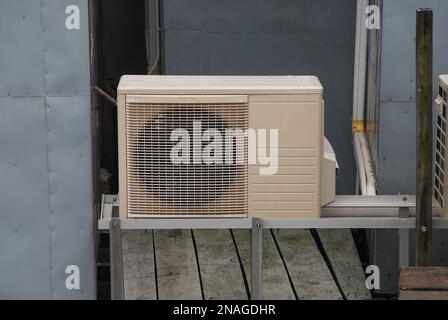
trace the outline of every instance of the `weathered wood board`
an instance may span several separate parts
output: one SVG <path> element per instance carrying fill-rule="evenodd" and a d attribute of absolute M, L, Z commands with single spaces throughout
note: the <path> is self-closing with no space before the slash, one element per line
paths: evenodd
<path fill-rule="evenodd" d="M 400 276 L 399 285 L 400 289 L 399 298 L 401 300 L 448 300 L 448 268 L 433 267 L 429 268 L 402 268 L 400 271 Z"/>
<path fill-rule="evenodd" d="M 400 291 L 399 298 L 401 300 L 448 300 L 448 291 Z"/>
<path fill-rule="evenodd" d="M 448 268 L 438 267 L 423 268 L 419 267 L 402 268 L 400 271 L 400 283 L 399 281 L 400 290 L 423 290 L 444 291 L 448 291 Z"/>
<path fill-rule="evenodd" d="M 134 300 L 142 299 L 143 300 L 155 300 L 157 296 L 155 278 L 153 240 L 153 235 L 151 230 L 122 230 L 122 250 L 124 277 L 124 295 L 125 299 Z"/>
<path fill-rule="evenodd" d="M 309 231 L 297 229 L 282 229 L 273 231 L 274 236 L 278 243 L 299 299 L 304 300 L 319 299 L 328 300 L 343 299 L 324 260 L 319 251 Z"/>
<path fill-rule="evenodd" d="M 195 251 L 192 238 L 191 230 L 154 230 L 154 238 L 156 253 L 157 278 L 158 286 L 159 299 L 178 299 L 201 300 L 202 298 L 200 282 Z"/>
<path fill-rule="evenodd" d="M 370 291 L 366 288 L 365 281 L 366 277 L 353 239 L 350 230 L 346 229 L 322 229 L 318 231 L 321 241 L 330 260 L 339 283 L 345 295 L 348 300 L 364 300 L 372 298 Z"/>
<path fill-rule="evenodd" d="M 285 269 L 280 256 L 273 239 L 270 230 L 263 230 L 263 245 L 262 268 L 262 299 L 273 300 L 293 300 L 295 297 Z M 251 283 L 251 250 L 250 246 L 251 240 L 251 234 L 250 230 L 235 230 L 233 232 L 235 240 L 244 268 L 249 287 Z"/>
<path fill-rule="evenodd" d="M 250 288 L 251 273 L 250 230 L 233 230 L 234 239 L 230 230 L 131 230 L 122 230 L 122 237 L 125 299 L 247 299 Z M 341 294 L 324 259 L 309 230 L 290 230 L 263 230 L 263 276 L 262 299 L 294 299 L 296 293 L 299 299 L 342 299 Z M 364 275 L 351 234 L 348 230 L 319 230 L 320 239 L 343 292 L 348 299 L 370 299 L 370 293 L 365 287 Z M 416 292 L 403 294 L 403 299 L 414 299 Z M 430 294 L 440 298 L 441 294 Z"/>
<path fill-rule="evenodd" d="M 248 299 L 247 291 L 244 284 L 244 280 L 234 244 L 229 230 L 225 229 L 221 230 L 193 230 L 195 238 L 203 290 L 205 299 L 228 299 L 232 300 L 243 299 Z"/>

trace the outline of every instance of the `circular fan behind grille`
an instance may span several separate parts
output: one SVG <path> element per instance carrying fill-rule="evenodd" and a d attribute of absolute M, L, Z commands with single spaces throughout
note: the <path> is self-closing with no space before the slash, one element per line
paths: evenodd
<path fill-rule="evenodd" d="M 162 112 L 157 117 L 148 122 L 139 137 L 138 144 L 138 167 L 140 179 L 147 189 L 159 200 L 179 208 L 190 208 L 208 203 L 218 198 L 229 189 L 236 176 L 237 166 L 234 161 L 230 164 L 215 164 L 207 165 L 201 161 L 201 164 L 193 164 L 193 125 L 194 121 L 200 121 L 202 129 L 201 135 L 206 129 L 215 129 L 220 131 L 222 137 L 226 136 L 224 131 L 229 127 L 226 121 L 214 114 L 203 110 L 192 109 Z M 173 164 L 170 157 L 171 149 L 179 142 L 171 142 L 170 137 L 174 129 L 187 129 L 190 135 L 190 164 Z M 201 153 L 204 147 L 209 142 L 202 142 Z M 223 142 L 222 155 L 225 155 L 225 147 Z M 234 142 L 233 148 L 234 152 L 236 147 Z"/>

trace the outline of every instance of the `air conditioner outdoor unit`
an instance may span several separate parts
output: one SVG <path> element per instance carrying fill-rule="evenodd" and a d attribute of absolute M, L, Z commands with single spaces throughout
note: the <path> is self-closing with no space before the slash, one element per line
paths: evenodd
<path fill-rule="evenodd" d="M 446 171 L 448 168 L 448 150 L 447 124 L 448 104 L 448 75 L 441 75 L 439 78 L 439 94 L 436 100 L 437 110 L 436 147 L 435 156 L 434 194 L 434 196 L 441 209 L 441 212 L 444 217 L 448 217 L 448 189 L 445 183 L 447 175 Z"/>
<path fill-rule="evenodd" d="M 291 218 L 319 217 L 321 206 L 334 200 L 336 160 L 330 144 L 324 143 L 323 120 L 323 88 L 315 76 L 137 76 L 127 75 L 122 77 L 118 89 L 119 183 L 120 218 L 252 217 Z"/>

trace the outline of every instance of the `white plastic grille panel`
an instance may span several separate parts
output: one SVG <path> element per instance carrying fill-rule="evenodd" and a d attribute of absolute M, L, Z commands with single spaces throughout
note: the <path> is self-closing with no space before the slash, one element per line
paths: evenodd
<path fill-rule="evenodd" d="M 231 140 L 232 158 L 226 159 L 225 133 L 232 129 L 244 131 L 248 128 L 248 103 L 126 103 L 126 122 L 127 194 L 128 216 L 135 217 L 154 216 L 247 216 L 247 136 L 243 136 L 238 140 L 241 144 L 237 146 L 236 139 Z M 213 139 L 201 141 L 200 149 L 193 147 L 193 140 L 199 137 L 193 132 L 201 132 L 203 135 L 206 130 L 218 130 L 222 137 L 222 147 L 215 150 L 220 150 L 222 162 L 205 163 L 201 157 L 203 150 Z M 179 129 L 189 133 L 189 163 L 173 163 L 171 153 L 173 146 L 179 143 L 178 139 L 172 142 L 171 132 Z M 197 130 L 198 122 L 201 127 Z M 215 151 L 210 154 L 215 155 Z"/>

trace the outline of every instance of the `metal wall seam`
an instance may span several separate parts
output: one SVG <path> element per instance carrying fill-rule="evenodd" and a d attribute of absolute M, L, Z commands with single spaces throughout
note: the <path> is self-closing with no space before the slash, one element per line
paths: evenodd
<path fill-rule="evenodd" d="M 50 179 L 49 156 L 50 148 L 48 142 L 48 135 L 49 131 L 48 126 L 48 107 L 46 95 L 47 91 L 46 84 L 46 75 L 47 71 L 45 63 L 45 57 L 46 51 L 44 39 L 44 34 L 46 31 L 44 24 L 44 0 L 40 0 L 40 12 L 41 30 L 42 52 L 43 81 L 44 93 L 44 106 L 45 124 L 46 146 L 46 155 L 47 177 L 47 195 L 49 219 L 49 226 L 48 230 L 49 242 L 48 254 L 49 258 L 49 270 L 50 290 L 49 295 L 52 299 L 54 291 L 52 269 L 53 271 L 53 256 L 52 254 L 53 250 L 52 245 L 53 241 L 52 238 L 52 234 L 54 229 L 53 224 L 53 217 L 54 212 L 52 211 L 50 199 Z"/>

